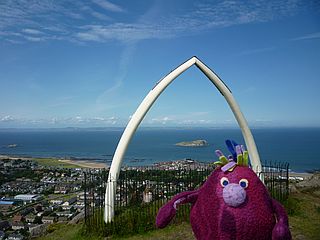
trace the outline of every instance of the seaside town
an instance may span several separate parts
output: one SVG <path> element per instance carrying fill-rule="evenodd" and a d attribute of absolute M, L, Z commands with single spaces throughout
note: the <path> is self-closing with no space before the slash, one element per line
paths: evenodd
<path fill-rule="evenodd" d="M 51 231 L 50 224 L 59 223 L 77 223 L 85 218 L 85 198 L 90 199 L 90 194 L 85 197 L 84 187 L 85 173 L 93 175 L 100 169 L 104 167 L 108 168 L 104 164 L 91 162 L 66 160 L 50 159 L 56 163 L 62 163 L 58 165 L 52 164 L 44 165 L 42 161 L 51 161 L 47 159 L 38 159 L 0 156 L 0 239 L 17 240 L 30 238 L 40 236 Z M 198 170 L 203 169 L 206 165 L 191 159 L 183 159 L 183 160 L 164 162 L 155 164 L 151 169 L 170 171 L 170 170 L 185 169 Z M 153 197 L 151 191 L 153 182 L 151 180 L 148 184 L 144 183 L 144 190 L 140 199 L 146 203 L 150 202 Z M 150 167 L 133 167 L 127 166 L 122 169 L 128 171 L 143 172 L 149 169 Z M 128 200 L 121 200 L 118 193 L 116 201 L 121 201 L 122 206 L 128 204 Z M 120 185 L 118 191 L 124 191 L 125 185 Z M 162 195 L 166 193 L 166 189 L 160 189 Z M 176 187 L 171 184 L 171 190 Z M 100 197 L 95 195 L 98 201 Z"/>
<path fill-rule="evenodd" d="M 17 240 L 41 235 L 50 229 L 49 225 L 57 222 L 66 223 L 72 221 L 76 223 L 79 219 L 83 218 L 84 212 L 84 194 L 82 185 L 84 178 L 84 174 L 81 168 L 60 168 L 49 166 L 42 166 L 35 161 L 16 158 L 11 158 L 1 157 L 0 163 L 0 239 Z"/>

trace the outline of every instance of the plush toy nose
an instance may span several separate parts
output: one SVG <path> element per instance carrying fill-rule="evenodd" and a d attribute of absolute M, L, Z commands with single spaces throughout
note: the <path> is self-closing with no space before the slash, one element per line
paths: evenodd
<path fill-rule="evenodd" d="M 226 204 L 233 207 L 236 207 L 240 205 L 245 201 L 246 197 L 246 192 L 239 184 L 231 183 L 224 187 L 223 192 L 223 198 Z"/>

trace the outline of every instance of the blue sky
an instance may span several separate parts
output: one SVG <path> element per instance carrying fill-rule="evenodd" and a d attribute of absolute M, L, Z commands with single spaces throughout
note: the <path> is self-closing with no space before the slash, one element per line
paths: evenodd
<path fill-rule="evenodd" d="M 77 1 L 25 0 L 13 1 L 5 0 L 0 3 L 0 128 L 19 127 L 99 127 L 124 126 L 139 104 L 157 81 L 190 57 L 197 56 L 220 76 L 232 91 L 250 125 L 254 127 L 273 126 L 320 126 L 320 60 L 320 1 L 281 0 L 273 1 L 213 1 L 159 0 L 113 1 L 99 0 Z M 193 67 L 176 79 L 159 98 L 143 122 L 143 126 L 235 126 L 235 120 L 223 97 L 197 68 Z"/>

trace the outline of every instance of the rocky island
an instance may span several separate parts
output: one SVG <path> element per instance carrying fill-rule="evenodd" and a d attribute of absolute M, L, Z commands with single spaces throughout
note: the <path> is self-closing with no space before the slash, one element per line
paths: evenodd
<path fill-rule="evenodd" d="M 205 140 L 193 140 L 195 141 L 190 141 L 180 142 L 175 144 L 176 146 L 191 147 L 204 147 L 209 145 L 207 141 Z"/>

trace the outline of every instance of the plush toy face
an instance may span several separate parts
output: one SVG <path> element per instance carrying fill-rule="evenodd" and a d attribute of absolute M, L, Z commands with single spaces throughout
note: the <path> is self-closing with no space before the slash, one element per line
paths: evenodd
<path fill-rule="evenodd" d="M 231 171 L 222 172 L 220 167 L 215 170 L 208 179 L 206 183 L 210 185 L 210 187 L 202 186 L 204 187 L 203 191 L 213 191 L 216 196 L 220 199 L 223 199 L 223 203 L 231 207 L 242 207 L 251 202 L 257 200 L 257 196 L 263 196 L 267 197 L 268 195 L 266 188 L 257 176 L 249 167 L 243 166 L 237 166 Z"/>

